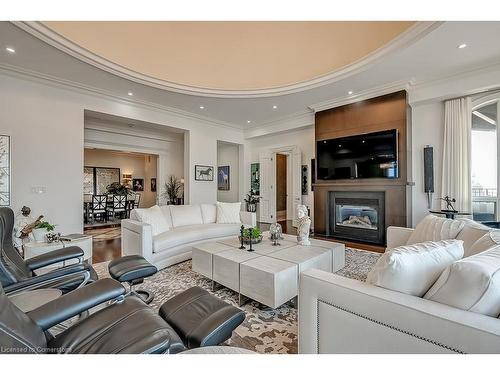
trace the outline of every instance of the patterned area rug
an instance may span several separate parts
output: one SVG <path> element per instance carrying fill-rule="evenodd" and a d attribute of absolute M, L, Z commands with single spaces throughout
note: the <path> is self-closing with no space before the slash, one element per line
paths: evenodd
<path fill-rule="evenodd" d="M 290 305 L 286 304 L 277 309 L 273 309 L 262 305 L 257 302 L 251 301 L 241 307 L 246 312 L 246 320 L 235 331 L 231 340 L 231 345 L 248 349 L 261 353 L 288 354 L 297 353 L 298 348 L 297 337 L 297 310 Z M 162 270 L 147 280 L 140 286 L 155 293 L 155 297 L 151 305 L 154 309 L 159 309 L 163 302 L 186 289 L 196 285 L 211 291 L 211 281 L 191 270 L 191 261 L 187 261 Z M 349 278 L 364 281 L 368 273 L 380 255 L 375 253 L 347 248 L 346 253 L 346 266 L 336 273 Z M 238 299 L 238 294 L 224 287 L 213 292 L 216 296 L 236 306 Z M 107 270 L 107 262 L 94 264 L 94 266 L 100 278 L 109 277 Z"/>

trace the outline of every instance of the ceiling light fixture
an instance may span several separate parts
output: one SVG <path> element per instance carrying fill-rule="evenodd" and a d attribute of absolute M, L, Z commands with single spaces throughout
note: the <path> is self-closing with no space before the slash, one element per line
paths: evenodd
<path fill-rule="evenodd" d="M 353 93 L 353 91 L 348 91 L 348 95 L 352 95 Z"/>
<path fill-rule="evenodd" d="M 274 106 L 271 108 L 276 109 L 278 108 L 277 105 L 272 105 Z"/>
<path fill-rule="evenodd" d="M 461 45 L 460 43 L 457 47 L 458 49 L 462 49 L 467 47 L 467 44 L 463 43 Z"/>
<path fill-rule="evenodd" d="M 133 93 L 132 92 L 128 92 L 128 96 L 133 96 Z"/>
<path fill-rule="evenodd" d="M 247 120 L 247 123 L 251 123 L 251 120 Z"/>
<path fill-rule="evenodd" d="M 5 47 L 6 51 L 12 54 L 16 52 L 14 48 L 10 47 L 6 47 L 6 49 Z"/>
<path fill-rule="evenodd" d="M 203 106 L 199 106 L 199 107 L 202 111 L 205 107 Z"/>

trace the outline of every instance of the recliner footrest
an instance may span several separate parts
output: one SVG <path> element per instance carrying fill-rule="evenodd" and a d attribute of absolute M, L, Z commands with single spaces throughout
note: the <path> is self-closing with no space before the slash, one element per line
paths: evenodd
<path fill-rule="evenodd" d="M 159 314 L 167 323 L 173 327 L 183 341 L 185 346 L 190 349 L 205 346 L 216 346 L 231 338 L 233 331 L 245 320 L 245 314 L 242 310 L 227 303 L 214 296 L 207 291 L 199 287 L 192 287 L 167 301 L 160 307 Z"/>
<path fill-rule="evenodd" d="M 120 282 L 127 282 L 135 285 L 145 278 L 153 275 L 158 272 L 157 268 L 141 256 L 137 255 L 132 255 L 128 256 L 124 256 L 114 260 L 109 263 L 108 268 L 109 273 L 112 278 Z"/>

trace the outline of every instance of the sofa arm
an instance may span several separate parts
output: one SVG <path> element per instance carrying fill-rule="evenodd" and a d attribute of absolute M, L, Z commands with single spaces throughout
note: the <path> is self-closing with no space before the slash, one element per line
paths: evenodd
<path fill-rule="evenodd" d="M 386 238 L 387 244 L 387 249 L 392 249 L 399 246 L 406 245 L 407 242 L 411 234 L 413 233 L 414 229 L 412 228 L 389 226 L 387 229 L 387 234 Z"/>
<path fill-rule="evenodd" d="M 254 212 L 240 211 L 240 219 L 243 225 L 254 227 L 257 225 L 256 217 L 256 213 Z"/>
<path fill-rule="evenodd" d="M 500 353 L 500 319 L 461 310 L 442 304 L 378 287 L 359 281 L 318 270 L 310 269 L 302 273 L 300 277 L 298 312 L 299 320 L 299 353 L 433 353 Z"/>
<path fill-rule="evenodd" d="M 153 254 L 153 242 L 152 229 L 151 225 L 134 220 L 128 219 L 121 220 L 122 256 L 129 255 L 140 255 L 153 264 L 152 258 Z"/>

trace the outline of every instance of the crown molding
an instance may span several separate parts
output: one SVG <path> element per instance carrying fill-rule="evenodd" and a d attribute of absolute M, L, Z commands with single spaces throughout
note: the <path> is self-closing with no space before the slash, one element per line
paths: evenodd
<path fill-rule="evenodd" d="M 242 131 L 244 129 L 242 125 L 229 123 L 212 119 L 179 109 L 141 100 L 125 98 L 106 90 L 98 89 L 94 87 L 72 81 L 25 69 L 6 64 L 0 64 L 0 73 L 5 75 L 14 77 L 37 83 L 47 84 L 51 86 L 68 90 L 81 94 L 92 95 L 111 100 L 157 111 L 190 121 L 200 122 L 209 125 Z"/>
<path fill-rule="evenodd" d="M 310 110 L 302 111 L 267 122 L 254 125 L 244 130 L 244 138 L 248 139 L 267 135 L 271 135 L 299 130 L 313 126 L 315 121 L 314 112 Z"/>
<path fill-rule="evenodd" d="M 160 79 L 132 70 L 102 57 L 78 45 L 59 34 L 40 22 L 30 21 L 23 22 L 15 20 L 14 25 L 52 46 L 78 59 L 110 73 L 138 83 L 165 90 L 189 95 L 224 98 L 253 98 L 279 96 L 307 90 L 336 82 L 365 70 L 381 59 L 416 42 L 441 25 L 443 22 L 418 22 L 383 46 L 356 61 L 330 73 L 303 82 L 277 87 L 253 90 L 232 90 L 212 89 L 180 84 Z"/>
<path fill-rule="evenodd" d="M 402 80 L 382 85 L 369 89 L 361 91 L 352 95 L 348 95 L 310 105 L 309 108 L 315 112 L 317 112 L 365 100 L 402 90 L 410 91 L 409 90 L 415 82 L 414 78 L 409 80 Z"/>

